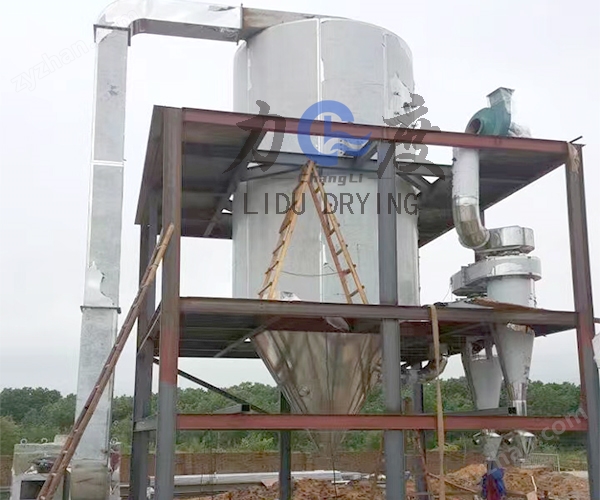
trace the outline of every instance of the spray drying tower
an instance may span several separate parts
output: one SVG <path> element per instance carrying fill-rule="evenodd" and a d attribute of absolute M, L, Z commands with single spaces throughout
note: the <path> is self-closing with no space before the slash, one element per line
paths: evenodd
<path fill-rule="evenodd" d="M 157 431 L 156 494 L 159 500 L 173 499 L 175 430 L 210 429 L 273 429 L 282 431 L 281 499 L 289 497 L 289 430 L 385 429 L 387 497 L 405 499 L 403 429 L 435 429 L 434 416 L 402 415 L 401 386 L 410 383 L 417 389 L 444 367 L 433 362 L 430 311 L 419 305 L 418 248 L 455 227 L 463 245 L 474 250 L 476 259 L 452 278 L 453 292 L 465 299 L 438 307 L 444 360 L 452 354 L 461 354 L 479 414 L 445 417 L 445 429 L 483 430 L 479 436 L 491 463 L 496 459 L 502 431 L 525 454 L 530 450 L 531 432 L 550 428 L 556 419 L 526 417 L 526 390 L 534 336 L 577 328 L 585 419 L 578 420 L 573 430 L 587 430 L 591 494 L 598 496 L 600 469 L 598 434 L 598 378 L 591 347 L 594 331 L 580 146 L 528 138 L 510 118 L 510 91 L 502 88 L 490 95 L 490 106 L 473 115 L 464 134 L 386 126 L 384 120 L 407 115 L 413 98 L 412 54 L 397 35 L 369 24 L 343 19 L 184 2 L 154 5 L 119 1 L 107 8 L 95 28 L 98 49 L 89 245 L 77 404 L 84 402 L 114 337 L 117 322 L 122 193 L 126 63 L 130 36 L 143 33 L 243 42 L 235 57 L 234 113 L 154 107 L 136 221 L 141 227 L 140 269 L 143 273 L 160 229 L 174 223 L 175 231 L 163 263 L 161 302 L 158 309 L 152 292 L 139 319 L 130 495 L 139 500 L 147 497 L 149 432 Z M 325 176 L 360 176 L 352 190 L 361 199 L 393 196 L 401 210 L 369 204 L 361 212 L 337 214 L 371 305 L 343 304 L 315 214 L 307 211 L 300 220 L 279 290 L 297 295 L 301 301 L 256 301 L 283 215 L 277 212 L 277 193 L 292 193 L 308 149 Z M 533 232 L 526 227 L 485 228 L 480 212 L 564 163 L 566 168 L 576 313 L 536 309 L 532 283 L 541 277 L 539 261 L 533 255 Z M 293 415 L 176 415 L 177 361 L 179 357 L 261 357 L 283 391 L 282 410 L 293 410 Z M 180 298 L 180 237 L 233 238 L 235 299 Z M 80 446 L 72 472 L 72 498 L 105 498 L 110 390 Z M 452 166 L 397 160 L 407 144 L 454 147 Z M 387 415 L 356 414 L 379 375 L 384 385 Z M 150 416 L 151 373 L 155 354 L 159 359 L 158 418 Z M 359 139 L 361 154 L 337 154 L 332 165 L 331 146 L 350 136 Z M 353 113 L 352 120 L 323 121 L 328 101 L 341 103 Z M 513 416 L 498 408 L 502 377 L 507 386 Z M 281 149 L 274 162 L 264 159 L 264 152 L 280 133 Z M 316 104 L 308 146 L 303 113 Z M 337 183 L 326 183 L 327 192 L 340 198 L 347 190 Z M 342 332 L 331 324 L 331 318 L 343 318 L 348 328 Z M 263 152 L 262 160 L 248 145 Z"/>

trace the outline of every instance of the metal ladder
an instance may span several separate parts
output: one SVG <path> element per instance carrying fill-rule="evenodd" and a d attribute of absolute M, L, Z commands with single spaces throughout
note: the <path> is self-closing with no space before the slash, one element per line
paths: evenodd
<path fill-rule="evenodd" d="M 303 203 L 304 194 L 309 191 L 313 200 L 336 270 L 339 276 L 347 303 L 354 303 L 354 296 L 359 296 L 363 304 L 368 304 L 366 293 L 357 273 L 356 266 L 353 262 L 346 243 L 342 235 L 339 223 L 326 196 L 325 190 L 313 161 L 308 161 L 302 168 L 299 183 L 292 193 L 292 202 L 279 229 L 279 237 L 275 248 L 261 288 L 258 294 L 259 298 L 271 300 L 275 299 L 277 286 L 284 262 L 297 221 L 299 208 Z M 344 260 L 347 267 L 343 267 L 340 261 L 340 255 Z"/>
<path fill-rule="evenodd" d="M 160 238 L 151 258 L 150 263 L 141 281 L 140 287 L 113 346 L 101 371 L 94 387 L 73 426 L 53 466 L 37 497 L 37 500 L 51 500 L 56 492 L 92 416 L 97 407 L 103 393 L 111 378 L 121 353 L 124 348 L 138 316 L 149 288 L 155 278 L 158 267 L 165 253 L 174 230 L 173 224 L 171 224 L 164 235 Z"/>

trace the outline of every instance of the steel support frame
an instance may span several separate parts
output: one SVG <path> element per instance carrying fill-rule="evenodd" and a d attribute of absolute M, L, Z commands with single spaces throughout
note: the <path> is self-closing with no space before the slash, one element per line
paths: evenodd
<path fill-rule="evenodd" d="M 291 474 L 292 470 L 292 453 L 291 430 L 281 430 L 279 433 L 279 449 L 280 459 L 279 482 L 279 500 L 291 500 L 292 494 L 292 478 Z M 280 414 L 291 414 L 291 407 L 284 394 L 280 391 Z"/>
<path fill-rule="evenodd" d="M 237 430 L 268 430 L 272 431 L 291 430 L 318 430 L 323 431 L 356 430 L 397 430 L 422 430 L 433 431 L 437 430 L 436 415 L 369 414 L 331 415 L 299 414 L 253 414 L 223 415 L 201 414 L 178 414 L 177 419 L 179 430 L 212 430 L 216 431 Z M 547 417 L 497 416 L 483 415 L 457 416 L 447 415 L 443 417 L 446 431 L 470 430 L 474 431 L 487 428 L 499 430 L 525 430 L 541 432 L 548 436 L 553 435 L 552 426 L 558 421 L 562 421 L 568 431 L 587 431 L 589 423 L 582 415 Z"/>
<path fill-rule="evenodd" d="M 420 447 L 423 452 L 424 456 L 415 458 L 414 468 L 417 472 L 415 475 L 415 484 L 417 492 L 427 492 L 426 470 L 423 470 L 421 459 L 426 460 L 426 435 L 424 431 L 417 431 L 417 439 Z M 424 390 L 423 383 L 418 380 L 413 383 L 412 390 L 412 411 L 418 415 L 424 413 Z M 419 364 L 410 369 L 420 370 L 423 366 L 420 362 Z"/>
<path fill-rule="evenodd" d="M 393 162 L 395 143 L 383 142 L 378 145 L 378 156 L 379 168 L 382 173 L 378 180 L 378 239 L 379 285 L 379 303 L 383 305 L 398 306 L 397 224 L 396 213 L 385 201 L 397 194 L 395 167 Z M 402 413 L 401 354 L 401 341 L 400 322 L 390 319 L 382 319 L 381 324 L 383 367 L 383 385 L 386 411 L 391 414 Z M 386 500 L 402 500 L 406 499 L 404 433 L 400 430 L 385 430 L 384 435 L 386 489 Z"/>
<path fill-rule="evenodd" d="M 582 406 L 588 418 L 569 417 L 461 416 L 445 416 L 446 430 L 474 430 L 491 427 L 500 430 L 523 429 L 533 431 L 549 432 L 557 421 L 564 420 L 571 431 L 588 431 L 588 453 L 592 499 L 596 493 L 598 462 L 596 458 L 598 434 L 598 399 L 595 394 L 590 397 L 590 390 L 598 390 L 598 380 L 592 353 L 591 342 L 595 322 L 591 305 L 591 291 L 583 183 L 581 151 L 577 150 L 567 162 L 567 188 L 575 302 L 576 313 L 544 310 L 526 311 L 444 309 L 439 309 L 440 321 L 537 323 L 565 326 L 577 326 L 578 343 L 582 378 Z M 157 451 L 157 463 L 168 463 L 157 478 L 157 500 L 166 500 L 172 493 L 172 459 L 174 450 L 175 420 L 177 429 L 184 431 L 201 429 L 226 430 L 240 429 L 289 431 L 299 429 L 339 430 L 343 429 L 400 431 L 409 429 L 436 430 L 435 417 L 430 415 L 276 415 L 176 415 L 173 392 L 165 397 L 162 385 L 159 394 L 161 416 L 157 428 L 161 445 Z M 427 309 L 413 306 L 284 303 L 237 299 L 185 298 L 180 300 L 178 296 L 165 294 L 165 279 L 171 271 L 163 267 L 163 305 L 159 319 L 162 333 L 168 321 L 162 316 L 166 310 L 175 311 L 173 303 L 177 302 L 181 313 L 240 315 L 255 314 L 263 318 L 292 316 L 301 317 L 341 316 L 349 318 L 384 319 L 383 323 L 397 324 L 397 320 L 428 320 Z M 486 137 L 470 136 L 458 142 L 464 147 L 515 149 L 512 138 L 502 139 L 491 144 Z M 165 152 L 165 179 L 169 179 L 163 189 L 163 201 L 172 196 L 180 212 L 181 174 L 167 176 L 167 152 Z M 175 368 L 161 371 L 176 378 L 177 349 L 173 340 L 178 337 L 178 331 L 171 330 L 171 334 L 161 333 L 161 339 L 171 339 L 168 350 L 161 341 L 161 357 L 175 363 Z M 558 153 L 570 147 L 563 142 L 533 140 L 521 149 Z M 426 142 L 428 135 L 423 136 L 424 143 L 454 144 L 452 136 L 447 141 L 443 131 L 434 142 Z M 186 110 L 183 110 L 177 121 L 177 136 L 185 126 Z M 175 142 L 172 134 L 167 142 L 171 151 Z M 355 134 L 354 124 L 341 124 Z M 177 258 L 176 280 L 178 289 L 179 263 Z M 172 306 L 165 309 L 167 295 Z M 169 388 L 175 387 L 174 379 L 170 379 Z M 165 120 L 165 132 L 169 129 L 168 122 L 173 120 Z M 231 118 L 232 113 L 216 113 Z M 163 223 L 170 217 L 163 212 Z M 175 236 L 179 242 L 181 228 Z M 172 184 L 178 182 L 179 192 Z"/>
<path fill-rule="evenodd" d="M 162 228 L 173 224 L 175 228 L 171 241 L 163 260 L 162 269 L 162 282 L 159 355 L 159 382 L 156 451 L 156 500 L 174 500 L 174 476 L 175 458 L 177 385 L 180 329 L 180 258 L 181 236 L 182 161 L 182 114 L 180 109 L 171 108 L 165 111 L 163 126 L 163 179 L 162 202 Z"/>
<path fill-rule="evenodd" d="M 599 368 L 595 362 L 592 341 L 595 336 L 591 273 L 586 215 L 585 189 L 583 168 L 582 145 L 569 145 L 569 153 L 565 167 L 569 231 L 574 303 L 577 319 L 577 339 L 581 385 L 581 408 L 587 416 L 588 422 L 587 445 L 588 473 L 590 492 L 590 498 L 600 498 L 600 395 Z"/>
<path fill-rule="evenodd" d="M 268 412 L 257 406 L 239 397 L 232 394 L 209 383 L 182 370 L 178 369 L 177 374 L 181 377 L 211 391 L 240 405 L 248 406 L 254 412 L 266 414 Z M 155 358 L 153 361 L 155 364 L 159 364 L 159 360 Z"/>
<path fill-rule="evenodd" d="M 505 150 L 554 154 L 561 155 L 566 159 L 568 151 L 568 142 L 518 137 L 485 136 L 456 132 L 395 127 L 315 120 L 311 122 L 310 135 L 332 137 L 363 137 L 368 135 L 372 141 L 384 141 L 399 143 L 421 144 L 431 146 L 439 146 L 494 150 Z M 244 122 L 244 129 L 269 132 L 279 132 L 291 135 L 297 135 L 301 119 L 287 118 L 283 127 L 271 120 L 265 121 L 258 115 L 230 112 L 183 108 L 184 132 L 188 137 L 193 138 L 194 132 L 194 124 L 209 125 L 218 125 L 238 128 L 238 124 Z"/>
<path fill-rule="evenodd" d="M 428 309 L 421 306 L 396 306 L 388 305 L 332 303 L 322 303 L 303 301 L 296 302 L 202 297 L 181 297 L 181 310 L 183 314 L 204 314 L 213 315 L 256 316 L 261 318 L 263 325 L 270 317 L 317 318 L 333 316 L 340 316 L 347 319 L 372 320 L 391 319 L 401 321 L 430 321 Z M 517 324 L 558 326 L 566 329 L 575 328 L 577 315 L 573 312 L 538 309 L 524 310 L 507 310 L 487 308 L 462 308 L 438 307 L 438 322 L 477 323 L 513 323 Z M 361 333 L 359 329 L 352 333 Z"/>
<path fill-rule="evenodd" d="M 140 315 L 138 319 L 137 351 L 135 365 L 135 377 L 133 419 L 133 429 L 136 430 L 136 424 L 140 421 L 150 418 L 151 414 L 152 381 L 153 367 L 154 341 L 143 342 L 150 327 L 156 306 L 156 286 L 154 282 L 149 289 Z M 148 460 L 150 436 L 150 432 L 133 432 L 132 439 L 132 448 L 130 460 L 130 481 L 129 496 L 131 500 L 147 500 L 147 489 L 149 485 L 149 477 Z M 141 226 L 140 235 L 140 248 L 139 271 L 141 279 L 150 261 L 158 233 L 158 208 L 155 197 L 151 198 L 146 215 L 146 219 Z"/>
<path fill-rule="evenodd" d="M 278 152 L 276 165 L 269 166 L 268 172 L 264 172 L 261 167 L 265 165 L 259 163 L 255 166 L 249 168 L 242 174 L 242 180 L 247 181 L 265 178 L 279 175 L 283 175 L 300 170 L 306 162 L 306 157 L 303 153 L 285 152 Z M 325 173 L 346 172 L 351 171 L 357 175 L 362 174 L 375 174 L 379 171 L 377 161 L 366 157 L 361 164 L 356 163 L 359 158 L 343 157 L 338 158 L 335 166 L 321 166 L 319 157 L 315 155 L 311 158 L 315 161 L 319 173 Z M 403 175 L 407 177 L 418 176 L 446 177 L 451 175 L 451 165 L 432 164 L 415 162 L 400 162 L 396 161 L 395 164 L 398 175 Z M 269 151 L 257 150 L 264 157 Z M 323 161 L 330 160 L 330 156 L 323 155 Z M 436 171 L 432 171 L 431 166 L 436 166 Z"/>

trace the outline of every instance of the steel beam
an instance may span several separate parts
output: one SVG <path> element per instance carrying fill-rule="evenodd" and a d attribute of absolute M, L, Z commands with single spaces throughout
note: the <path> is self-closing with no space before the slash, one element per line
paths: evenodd
<path fill-rule="evenodd" d="M 149 324 L 146 335 L 142 340 L 138 340 L 137 355 L 139 356 L 146 343 L 153 343 L 157 337 L 158 333 L 160 330 L 160 306 L 154 312 L 150 319 Z"/>
<path fill-rule="evenodd" d="M 352 160 L 353 163 L 353 167 L 357 169 L 361 169 L 368 165 L 368 164 L 372 164 L 372 158 L 378 150 L 379 146 L 379 142 L 375 141 L 369 141 L 366 151 L 360 156 L 356 157 Z"/>
<path fill-rule="evenodd" d="M 259 316 L 265 320 L 271 316 L 306 318 L 319 318 L 338 316 L 348 319 L 369 319 L 373 320 L 392 319 L 403 321 L 429 321 L 428 309 L 420 306 L 397 306 L 332 303 L 271 301 L 252 299 L 240 299 L 197 297 L 181 297 L 181 310 L 183 314 L 250 316 Z M 439 322 L 474 323 L 504 323 L 511 322 L 517 324 L 559 326 L 567 328 L 576 328 L 576 314 L 572 312 L 539 309 L 507 311 L 489 308 L 453 308 L 439 306 L 438 311 Z"/>
<path fill-rule="evenodd" d="M 326 431 L 349 430 L 436 430 L 437 426 L 435 415 L 403 415 L 381 414 L 373 415 L 357 414 L 353 415 L 275 414 L 216 415 L 206 414 L 180 414 L 177 418 L 178 430 L 211 430 L 220 431 L 243 430 L 317 430 Z M 562 421 L 567 431 L 588 431 L 588 420 L 579 415 L 562 417 L 487 416 L 444 416 L 445 429 L 449 431 L 458 430 L 479 430 L 483 428 L 492 428 L 498 430 L 524 430 L 546 433 L 545 438 L 554 435 L 552 428 Z"/>
<path fill-rule="evenodd" d="M 238 414 L 249 413 L 252 411 L 249 404 L 238 404 L 218 409 L 212 412 L 215 414 Z"/>
<path fill-rule="evenodd" d="M 133 436 L 134 440 L 138 434 L 143 435 L 147 435 L 151 431 L 156 431 L 157 427 L 157 420 L 156 416 L 149 416 L 133 422 Z M 144 493 L 147 499 L 147 490 L 145 490 Z M 133 498 L 134 493 L 133 491 L 130 492 Z"/>
<path fill-rule="evenodd" d="M 260 168 L 260 164 L 247 169 L 241 180 L 251 180 L 290 173 L 300 169 L 306 163 L 307 158 L 303 153 L 285 152 L 281 151 L 277 157 L 277 163 L 273 165 L 265 172 Z M 363 160 L 359 163 L 357 158 L 339 156 L 336 166 L 321 166 L 318 157 L 314 158 L 316 166 L 324 171 L 330 172 L 342 171 L 346 172 L 355 170 L 357 174 L 377 173 L 378 169 L 378 164 L 376 160 L 370 158 L 366 155 L 363 157 L 358 157 Z M 435 164 L 416 162 L 395 162 L 396 169 L 397 173 L 402 173 L 408 176 L 431 176 L 438 177 L 442 175 L 445 177 L 451 177 L 452 165 Z M 330 156 L 323 155 L 324 159 L 330 160 Z M 261 151 L 264 155 L 268 151 Z"/>
<path fill-rule="evenodd" d="M 397 174 L 407 182 L 416 188 L 422 193 L 427 193 L 431 189 L 433 184 L 425 180 L 422 176 L 416 175 L 410 175 L 402 173 Z"/>
<path fill-rule="evenodd" d="M 216 354 L 215 354 L 214 358 L 219 358 L 223 357 L 230 352 L 235 349 L 243 345 L 246 341 L 251 339 L 257 335 L 263 332 L 271 325 L 278 321 L 281 318 L 275 317 L 271 318 L 263 324 L 249 332 L 240 338 L 233 342 Z"/>
<path fill-rule="evenodd" d="M 382 174 L 378 180 L 378 239 L 379 285 L 379 303 L 390 306 L 398 306 L 397 224 L 397 214 L 384 201 L 397 194 L 395 169 L 393 161 L 395 148 L 392 142 L 382 142 L 378 148 L 378 160 Z M 381 324 L 383 364 L 383 384 L 386 412 L 391 413 L 402 413 L 401 378 L 401 339 L 399 322 L 392 319 L 382 319 Z M 386 500 L 404 500 L 406 496 L 405 469 L 404 435 L 402 431 L 388 429 L 384 434 L 386 485 Z M 384 200 L 382 208 L 380 200 Z"/>
<path fill-rule="evenodd" d="M 291 461 L 292 457 L 291 440 L 291 430 L 283 430 L 279 432 L 279 447 L 280 459 L 279 482 L 279 500 L 291 500 L 292 490 L 292 485 L 291 470 L 292 466 Z M 280 414 L 290 414 L 291 408 L 289 403 L 282 392 L 280 392 Z"/>
<path fill-rule="evenodd" d="M 235 169 L 227 188 L 226 192 L 221 196 L 216 209 L 202 237 L 209 237 L 215 226 L 223 215 L 222 210 L 229 206 L 231 210 L 231 203 L 229 199 L 234 192 L 247 169 L 249 163 L 253 157 L 254 150 L 252 150 L 247 153 L 245 157 Z M 256 144 L 260 144 L 266 134 L 262 133 L 258 135 Z"/>
<path fill-rule="evenodd" d="M 566 158 L 568 142 L 517 137 L 509 137 L 487 136 L 444 131 L 381 126 L 337 122 L 315 121 L 311 123 L 310 136 L 345 137 L 349 136 L 362 137 L 370 135 L 370 141 L 386 141 L 398 143 L 405 143 L 477 149 L 524 151 L 562 155 Z M 210 125 L 219 125 L 235 127 L 239 123 L 248 121 L 259 115 L 208 110 L 190 109 L 183 109 L 184 127 L 196 123 Z M 297 135 L 300 119 L 286 118 L 285 127 L 281 132 L 292 135 Z M 275 132 L 275 123 L 271 120 L 264 123 L 255 119 L 258 124 L 254 129 L 269 132 Z"/>
<path fill-rule="evenodd" d="M 417 431 L 416 439 L 418 440 L 422 455 L 417 452 L 415 458 L 414 467 L 416 471 L 415 478 L 416 492 L 427 492 L 427 485 L 425 464 L 422 463 L 422 460 L 426 460 L 426 436 L 424 431 Z M 412 409 L 415 414 L 419 415 L 424 413 L 424 393 L 423 384 L 417 380 L 412 384 Z M 423 366 L 420 362 L 419 364 L 410 369 L 420 370 Z"/>
<path fill-rule="evenodd" d="M 153 357 L 154 346 L 152 342 L 142 343 L 151 325 L 151 321 L 156 307 L 156 286 L 154 281 L 149 288 L 138 321 L 137 343 L 141 345 L 136 357 L 135 366 L 135 377 L 133 414 L 134 430 L 136 430 L 135 423 L 146 418 L 150 417 L 152 389 Z M 149 484 L 148 456 L 149 452 L 149 433 L 133 432 L 130 462 L 130 487 L 129 492 L 131 500 L 147 500 L 147 488 Z M 158 233 L 158 214 L 156 198 L 152 197 L 148 205 L 147 218 L 140 231 L 140 246 L 139 275 L 141 280 L 148 266 L 155 247 Z"/>
<path fill-rule="evenodd" d="M 590 491 L 590 498 L 600 498 L 600 387 L 598 367 L 595 362 L 592 341 L 595 335 L 590 260 L 586 216 L 585 190 L 582 153 L 582 146 L 569 145 L 569 156 L 566 166 L 566 182 L 570 245 L 574 302 L 577 318 L 577 336 L 582 399 L 581 406 L 587 416 L 589 423 L 587 442 L 588 472 Z"/>
<path fill-rule="evenodd" d="M 240 405 L 247 405 L 252 410 L 259 413 L 269 413 L 259 407 L 252 404 L 241 398 L 230 393 L 194 376 L 182 370 L 178 369 L 177 372 L 178 375 L 211 391 L 235 402 Z M 159 360 L 154 357 L 154 363 L 159 365 Z"/>
<path fill-rule="evenodd" d="M 180 320 L 180 255 L 181 233 L 182 151 L 182 124 L 181 109 L 167 109 L 164 115 L 163 131 L 164 141 L 163 164 L 162 219 L 162 228 L 174 224 L 175 230 L 162 262 L 162 288 L 160 321 L 159 378 L 156 467 L 156 500 L 174 500 L 174 478 L 176 430 L 177 373 L 179 350 Z"/>

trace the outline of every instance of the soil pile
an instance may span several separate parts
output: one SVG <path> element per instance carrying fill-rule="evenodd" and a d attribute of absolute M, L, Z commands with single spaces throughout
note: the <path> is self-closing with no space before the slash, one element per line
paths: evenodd
<path fill-rule="evenodd" d="M 536 469 L 521 469 L 509 467 L 505 471 L 505 483 L 509 493 L 508 499 L 524 498 L 524 494 L 535 491 L 534 480 L 540 498 L 544 491 L 548 491 L 550 500 L 590 500 L 587 480 L 564 473 L 558 473 L 544 468 Z M 293 500 L 385 500 L 384 490 L 372 482 L 365 481 L 352 483 L 344 485 L 335 485 L 327 481 L 305 479 L 294 482 Z M 220 494 L 212 497 L 215 500 L 278 500 L 278 484 L 267 487 L 259 487 Z M 460 486 L 479 492 L 481 479 L 486 470 L 484 465 L 477 465 L 469 466 L 447 475 L 447 479 Z M 447 500 L 464 500 L 465 495 L 455 496 L 451 492 L 458 491 L 448 484 L 447 489 Z M 436 494 L 439 490 L 439 482 L 432 478 L 429 482 L 431 490 Z M 408 496 L 415 492 L 413 482 L 409 481 L 407 487 Z M 510 493 L 521 494 L 518 496 L 510 495 Z"/>

